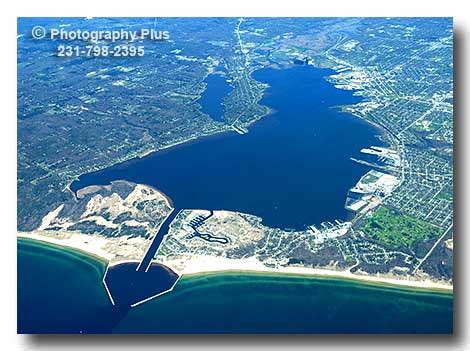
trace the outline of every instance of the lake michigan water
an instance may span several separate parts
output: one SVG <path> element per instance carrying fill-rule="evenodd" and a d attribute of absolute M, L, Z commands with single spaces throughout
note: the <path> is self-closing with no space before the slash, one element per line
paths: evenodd
<path fill-rule="evenodd" d="M 20 332 L 38 332 L 61 333 L 69 332 L 190 333 L 259 333 L 263 332 L 296 333 L 308 332 L 325 333 L 448 333 L 452 331 L 452 294 L 417 291 L 377 286 L 344 280 L 295 276 L 237 273 L 183 277 L 172 292 L 129 310 L 115 309 L 110 303 L 101 281 L 106 263 L 80 253 L 20 239 L 18 249 L 18 328 Z M 360 148 L 383 144 L 376 129 L 359 119 L 339 111 L 336 106 L 355 103 L 361 100 L 348 91 L 338 90 L 323 78 L 332 71 L 303 66 L 283 70 L 265 69 L 253 73 L 255 78 L 270 85 L 261 103 L 270 106 L 275 112 L 251 126 L 247 134 L 228 133 L 206 138 L 83 176 L 71 185 L 74 191 L 92 184 L 107 184 L 112 180 L 122 179 L 154 186 L 169 195 L 177 208 L 217 209 L 232 210 L 261 216 L 265 225 L 284 228 L 299 228 L 329 220 L 346 219 L 344 204 L 347 192 L 368 169 L 351 161 L 350 157 L 360 158 Z M 203 111 L 211 113 L 216 120 L 222 119 L 221 92 L 230 90 L 221 75 L 206 81 L 210 86 L 200 101 Z"/>
<path fill-rule="evenodd" d="M 120 311 L 113 308 L 102 285 L 102 277 L 105 267 L 104 262 L 78 252 L 20 238 L 18 246 L 18 331 L 22 333 L 178 333 L 368 333 L 451 333 L 453 297 L 447 293 L 421 291 L 367 284 L 346 280 L 284 275 L 240 273 L 210 274 L 182 278 L 172 292 L 127 311 Z"/>

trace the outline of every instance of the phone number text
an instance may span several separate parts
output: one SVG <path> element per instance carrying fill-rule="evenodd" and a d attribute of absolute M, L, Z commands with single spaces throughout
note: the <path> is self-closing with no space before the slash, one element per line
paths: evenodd
<path fill-rule="evenodd" d="M 100 45 L 75 46 L 69 45 L 58 45 L 56 53 L 58 57 L 76 57 L 80 56 L 89 57 L 141 57 L 145 55 L 145 50 L 144 46 L 128 45 L 118 45 L 114 46 Z"/>

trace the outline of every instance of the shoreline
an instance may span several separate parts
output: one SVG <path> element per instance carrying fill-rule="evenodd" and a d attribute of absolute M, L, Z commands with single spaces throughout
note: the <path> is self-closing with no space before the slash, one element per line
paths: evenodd
<path fill-rule="evenodd" d="M 221 257 L 208 257 L 200 256 L 190 260 L 181 275 L 192 275 L 215 274 L 225 272 L 247 272 L 265 274 L 288 275 L 294 275 L 306 277 L 312 277 L 335 278 L 383 286 L 392 286 L 397 288 L 416 289 L 427 291 L 438 291 L 453 294 L 453 287 L 454 286 L 430 280 L 420 280 L 402 279 L 384 276 L 365 274 L 361 275 L 352 273 L 348 269 L 344 270 L 338 270 L 323 268 L 317 268 L 294 266 L 273 268 L 267 267 L 254 258 L 242 259 L 229 259 Z"/>
<path fill-rule="evenodd" d="M 406 290 L 453 295 L 453 286 L 428 280 L 423 281 L 404 279 L 399 279 L 382 276 L 364 275 L 353 274 L 347 270 L 340 271 L 322 268 L 294 267 L 290 267 L 270 268 L 265 266 L 259 261 L 253 258 L 245 259 L 230 259 L 219 257 L 200 256 L 188 260 L 186 266 L 179 275 L 182 277 L 187 276 L 188 278 L 200 276 L 243 273 L 276 276 L 295 276 L 305 278 L 311 278 L 343 280 L 371 286 L 391 288 Z M 107 265 L 115 265 L 124 261 L 115 262 L 111 264 L 109 257 L 111 255 L 105 255 L 99 250 L 90 251 L 88 244 L 79 245 L 79 241 L 65 243 L 60 239 L 51 238 L 36 234 L 30 234 L 18 233 L 17 239 L 23 239 L 30 240 L 45 245 L 52 245 L 60 249 L 76 251 L 80 254 L 84 254 Z M 178 271 L 172 267 L 171 261 L 156 260 L 155 263 L 163 264 L 174 271 Z"/>
<path fill-rule="evenodd" d="M 20 241 L 26 242 L 31 245 L 41 246 L 40 245 L 48 247 L 55 250 L 59 250 L 67 252 L 67 251 L 73 254 L 77 254 L 81 256 L 85 256 L 95 260 L 101 263 L 106 266 L 110 263 L 107 259 L 102 256 L 97 255 L 85 250 L 78 248 L 57 243 L 51 241 L 38 239 L 23 235 L 17 235 L 17 246 Z"/>
<path fill-rule="evenodd" d="M 59 249 L 74 251 L 87 256 L 103 263 L 107 265 L 111 263 L 112 255 L 108 254 L 95 245 L 83 242 L 81 243 L 77 240 L 73 241 L 68 239 L 58 239 L 37 234 L 33 233 L 25 233 L 17 232 L 17 240 L 25 240 L 30 241 L 44 245 L 49 246 L 53 246 Z"/>
<path fill-rule="evenodd" d="M 258 270 L 256 271 L 252 270 L 234 269 L 232 270 L 225 270 L 209 271 L 197 273 L 183 274 L 182 278 L 186 277 L 192 279 L 196 279 L 214 276 L 233 275 L 253 276 L 273 278 L 295 278 L 309 280 L 350 283 L 348 284 L 355 284 L 362 287 L 369 287 L 378 289 L 395 290 L 412 293 L 429 294 L 438 294 L 453 297 L 453 291 L 452 287 L 447 288 L 444 284 L 442 287 L 425 287 L 387 282 L 363 279 L 360 276 L 346 277 L 334 273 L 341 273 L 341 271 L 327 270 L 328 274 L 316 273 L 302 273 L 284 272 L 265 270 L 267 271 Z"/>
<path fill-rule="evenodd" d="M 343 281 L 380 288 L 403 290 L 424 293 L 438 293 L 453 296 L 453 287 L 438 283 L 426 282 L 426 286 L 422 286 L 420 281 L 393 279 L 394 278 L 379 277 L 363 275 L 344 275 L 343 271 L 339 271 L 316 268 L 304 268 L 313 270 L 310 272 L 303 272 L 287 271 L 276 269 L 271 270 L 267 267 L 265 271 L 261 269 L 253 270 L 238 268 L 224 270 L 220 269 L 189 273 L 184 273 L 180 276 L 191 278 L 229 274 L 234 275 L 238 273 L 249 275 L 255 275 L 273 277 L 296 277 L 304 279 L 317 279 Z M 432 286 L 427 286 L 427 284 L 432 284 Z"/>
<path fill-rule="evenodd" d="M 175 142 L 167 145 L 160 148 L 155 149 L 146 151 L 141 154 L 135 155 L 127 159 L 108 165 L 103 166 L 89 172 L 83 173 L 77 176 L 72 180 L 68 183 L 65 189 L 70 191 L 75 198 L 76 192 L 89 186 L 80 187 L 75 191 L 71 189 L 72 184 L 76 182 L 80 182 L 80 177 L 90 174 L 100 172 L 113 167 L 129 163 L 137 162 L 142 159 L 154 156 L 156 154 L 163 154 L 167 152 L 171 152 L 180 147 L 185 147 L 192 144 L 211 137 L 217 137 L 221 136 L 226 133 L 236 133 L 232 128 L 217 130 L 213 132 L 190 137 L 190 138 Z M 166 194 L 156 188 L 144 183 L 140 183 L 138 184 L 151 187 L 157 190 L 164 195 L 169 198 Z M 117 179 L 116 181 L 129 181 L 122 179 Z M 110 183 L 105 185 L 112 184 L 112 180 Z"/>

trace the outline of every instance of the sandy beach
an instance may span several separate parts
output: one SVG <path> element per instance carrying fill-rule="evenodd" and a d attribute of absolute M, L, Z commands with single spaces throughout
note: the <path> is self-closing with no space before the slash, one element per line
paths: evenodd
<path fill-rule="evenodd" d="M 25 238 L 54 244 L 56 245 L 81 251 L 92 256 L 96 256 L 101 259 L 108 261 L 112 260 L 115 256 L 103 249 L 107 242 L 105 238 L 91 236 L 77 233 L 78 234 L 73 234 L 66 238 L 58 238 L 39 234 L 31 232 L 18 232 L 17 234 L 18 238 Z"/>
<path fill-rule="evenodd" d="M 338 270 L 317 268 L 299 267 L 294 266 L 273 268 L 268 267 L 253 257 L 245 259 L 230 259 L 222 257 L 204 256 L 193 256 L 176 260 L 158 260 L 156 261 L 168 266 L 182 275 L 198 275 L 208 273 L 237 272 L 252 272 L 278 274 L 284 274 L 325 277 L 348 279 L 371 283 L 390 285 L 406 288 L 413 288 L 445 291 L 451 293 L 453 289 L 452 285 L 430 280 L 414 280 L 405 275 L 402 279 L 387 276 L 358 274 L 354 274 L 348 270 Z M 78 250 L 103 259 L 107 261 L 112 261 L 116 256 L 104 249 L 107 242 L 105 238 L 86 235 L 77 233 L 61 239 L 34 233 L 29 233 L 19 232 L 18 237 L 23 238 L 27 238 L 50 243 L 69 248 Z M 121 260 L 114 260 L 113 264 L 121 263 Z"/>
<path fill-rule="evenodd" d="M 187 262 L 185 267 L 182 271 L 182 275 L 194 275 L 206 273 L 212 273 L 234 271 L 257 272 L 261 273 L 284 274 L 315 276 L 349 279 L 365 282 L 421 289 L 453 291 L 452 285 L 430 280 L 413 280 L 408 277 L 403 277 L 403 279 L 394 278 L 376 275 L 356 274 L 349 272 L 349 269 L 345 270 L 337 270 L 316 268 L 300 267 L 293 266 L 289 267 L 270 268 L 265 266 L 261 262 L 254 258 L 242 259 L 229 259 L 221 257 L 202 256 L 193 257 Z M 178 263 L 170 261 L 162 261 L 163 264 L 173 265 Z"/>

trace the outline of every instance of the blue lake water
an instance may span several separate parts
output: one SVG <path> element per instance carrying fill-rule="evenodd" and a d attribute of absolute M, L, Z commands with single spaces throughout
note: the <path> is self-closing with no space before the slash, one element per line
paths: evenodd
<path fill-rule="evenodd" d="M 222 122 L 223 120 L 224 111 L 223 100 L 233 89 L 227 82 L 225 77 L 221 75 L 217 74 L 211 74 L 204 80 L 207 85 L 206 89 L 202 95 L 198 102 L 201 106 L 201 111 L 207 114 L 216 121 Z"/>
<path fill-rule="evenodd" d="M 248 134 L 226 133 L 208 137 L 141 158 L 132 160 L 101 171 L 84 175 L 70 186 L 73 191 L 94 184 L 107 184 L 111 181 L 121 179 L 153 186 L 161 190 L 170 197 L 178 208 L 229 210 L 252 214 L 262 217 L 264 224 L 273 227 L 301 229 L 307 225 L 347 218 L 344 202 L 348 191 L 368 169 L 351 161 L 350 157 L 360 158 L 360 148 L 383 144 L 378 138 L 379 131 L 363 121 L 348 114 L 340 112 L 337 106 L 359 102 L 360 98 L 347 91 L 337 89 L 323 78 L 334 71 L 303 66 L 280 70 L 268 68 L 254 72 L 253 78 L 271 85 L 260 103 L 270 106 L 274 112 L 251 126 Z M 217 89 L 211 89 L 211 84 L 215 82 L 216 86 L 223 84 L 218 76 L 209 76 L 206 94 L 200 101 L 205 111 L 216 111 L 220 106 L 222 97 Z M 213 119 L 219 119 L 220 110 L 214 114 Z"/>

